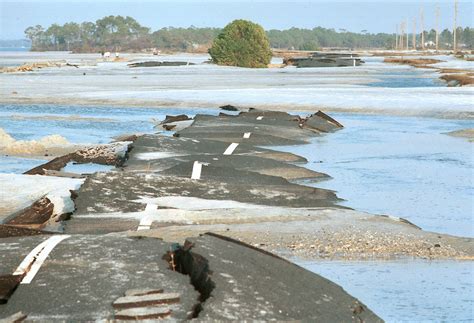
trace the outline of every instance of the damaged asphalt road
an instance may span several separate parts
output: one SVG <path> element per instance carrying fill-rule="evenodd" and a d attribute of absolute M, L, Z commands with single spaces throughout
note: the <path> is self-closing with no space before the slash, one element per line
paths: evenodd
<path fill-rule="evenodd" d="M 298 237 L 310 240 L 315 257 L 346 253 L 352 256 L 357 254 L 414 256 L 425 257 L 428 253 L 412 254 L 406 246 L 420 242 L 425 244 L 433 257 L 473 257 L 472 240 L 428 233 L 401 219 L 362 213 L 339 206 L 339 199 L 333 191 L 297 184 L 300 180 L 319 181 L 329 179 L 330 175 L 304 169 L 305 158 L 269 148 L 274 146 L 306 144 L 313 138 L 342 128 L 338 122 L 321 112 L 303 118 L 285 113 L 250 109 L 237 115 L 222 114 L 218 116 L 198 115 L 191 120 L 185 116 L 171 117 L 160 126 L 177 131 L 171 136 L 160 134 L 133 135 L 111 144 L 88 148 L 53 160 L 26 173 L 35 175 L 19 175 L 16 187 L 10 178 L 0 179 L 20 192 L 20 181 L 28 182 L 30 190 L 13 194 L 26 202 L 19 207 L 0 208 L 0 304 L 0 318 L 25 316 L 32 321 L 58 320 L 169 319 L 182 321 L 193 318 L 208 320 L 296 320 L 377 322 L 381 320 L 363 304 L 333 283 L 268 252 L 292 251 Z M 87 175 L 65 173 L 61 170 L 70 161 L 81 163 L 115 165 L 115 170 Z M 375 231 L 388 241 L 401 241 L 398 249 L 376 248 L 380 241 L 361 241 Z M 354 249 L 340 249 L 350 243 Z"/>

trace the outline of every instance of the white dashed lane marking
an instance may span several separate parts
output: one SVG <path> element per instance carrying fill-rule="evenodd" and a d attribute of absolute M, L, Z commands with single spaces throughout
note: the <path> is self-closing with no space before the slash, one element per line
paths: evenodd
<path fill-rule="evenodd" d="M 194 161 L 192 172 L 191 179 L 200 179 L 202 169 L 202 165 L 204 165 L 198 161 Z"/>
<path fill-rule="evenodd" d="M 246 132 L 245 134 L 244 132 L 243 138 L 246 139 L 250 138 L 251 132 Z"/>
<path fill-rule="evenodd" d="M 58 244 L 62 241 L 70 237 L 69 235 L 56 235 L 49 238 L 41 243 L 37 246 L 26 256 L 22 262 L 18 267 L 13 274 L 16 275 L 25 275 L 22 280 L 20 284 L 28 284 L 32 281 L 46 259 L 50 253 L 55 247 Z"/>
<path fill-rule="evenodd" d="M 223 154 L 226 155 L 231 155 L 237 147 L 240 144 L 236 143 L 231 143 L 227 148 Z"/>
<path fill-rule="evenodd" d="M 151 226 L 153 221 L 151 217 L 153 213 L 156 213 L 157 209 L 158 206 L 156 204 L 148 203 L 146 206 L 145 210 L 143 212 L 143 216 L 140 221 L 138 226 L 137 231 L 146 230 L 150 229 Z"/>
<path fill-rule="evenodd" d="M 262 120 L 263 118 L 263 116 L 259 116 L 255 119 L 258 120 Z"/>

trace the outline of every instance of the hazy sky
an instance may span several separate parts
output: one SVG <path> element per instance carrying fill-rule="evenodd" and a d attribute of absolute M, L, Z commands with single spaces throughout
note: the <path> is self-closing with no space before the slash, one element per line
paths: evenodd
<path fill-rule="evenodd" d="M 413 17 L 418 17 L 422 5 L 425 13 L 425 29 L 433 28 L 435 23 L 435 8 L 439 3 L 441 14 L 441 28 L 452 28 L 454 0 L 426 1 L 403 0 L 393 1 L 359 1 L 355 0 L 337 1 L 322 0 L 302 1 L 255 1 L 247 0 L 235 1 L 157 0 L 153 1 L 99 0 L 94 1 L 60 0 L 43 1 L 39 0 L 20 0 L 12 1 L 0 0 L 0 39 L 16 39 L 24 37 L 24 30 L 29 26 L 39 24 L 45 27 L 55 23 L 94 21 L 107 15 L 128 15 L 134 17 L 143 25 L 155 30 L 166 26 L 185 27 L 192 25 L 199 27 L 209 26 L 214 27 L 221 27 L 236 18 L 248 19 L 261 24 L 266 29 L 284 29 L 292 27 L 311 28 L 318 26 L 337 29 L 341 28 L 357 32 L 364 30 L 371 32 L 394 32 L 396 24 L 405 19 L 409 19 L 411 29 Z M 459 25 L 473 27 L 473 5 L 471 0 L 459 1 Z"/>

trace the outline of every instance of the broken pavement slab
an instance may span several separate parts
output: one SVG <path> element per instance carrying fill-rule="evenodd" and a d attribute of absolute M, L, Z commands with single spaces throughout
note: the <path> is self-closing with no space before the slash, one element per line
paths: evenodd
<path fill-rule="evenodd" d="M 130 295 L 121 297 L 114 301 L 113 306 L 117 309 L 137 308 L 142 307 L 148 307 L 153 305 L 168 304 L 179 303 L 180 299 L 180 293 L 151 293 L 153 294 L 139 295 Z"/>
<path fill-rule="evenodd" d="M 145 320 L 160 319 L 168 317 L 171 313 L 171 310 L 169 308 L 153 307 L 143 307 L 141 308 L 132 308 L 121 310 L 116 312 L 114 316 L 116 320 Z"/>
<path fill-rule="evenodd" d="M 341 287 L 290 262 L 263 251 L 224 237 L 206 234 L 198 238 L 188 240 L 184 247 L 189 256 L 180 258 L 188 261 L 188 268 L 183 268 L 189 272 L 189 266 L 197 272 L 189 274 L 198 281 L 207 280 L 210 293 L 201 306 L 198 318 L 202 320 L 232 320 L 289 321 L 296 320 L 326 322 L 351 322 L 355 320 L 367 322 L 383 322 L 380 318 L 359 301 L 345 292 Z M 206 271 L 207 265 L 212 275 L 201 275 L 201 271 Z M 206 291 L 206 284 L 202 283 L 201 289 Z"/>
<path fill-rule="evenodd" d="M 71 190 L 77 190 L 85 179 L 76 179 L 35 175 L 5 174 L 0 174 L 0 186 L 2 189 L 2 194 L 0 197 L 0 224 L 12 222 L 11 224 L 26 224 L 30 223 L 41 225 L 50 218 L 58 217 L 64 214 L 73 212 L 75 208 L 73 201 L 71 199 Z M 18 220 L 15 217 L 20 216 Z"/>
<path fill-rule="evenodd" d="M 189 277 L 170 270 L 168 264 L 160 258 L 170 249 L 170 244 L 157 239 L 143 238 L 128 238 L 123 235 L 74 235 L 58 244 L 51 252 L 30 284 L 20 284 L 6 304 L 0 305 L 1 318 L 21 311 L 27 313 L 29 319 L 46 321 L 54 320 L 80 321 L 113 319 L 115 314 L 113 303 L 131 289 L 145 289 L 151 286 L 156 286 L 180 295 L 178 304 L 170 304 L 173 319 L 184 320 L 189 316 L 197 302 L 198 294 L 189 282 Z M 13 272 L 12 264 L 18 266 L 25 256 L 25 252 L 29 252 L 47 237 L 3 238 L 0 244 L 0 272 L 4 273 Z M 56 301 L 55 307 L 50 305 Z"/>
<path fill-rule="evenodd" d="M 26 172 L 27 175 L 45 175 L 47 171 L 60 171 L 70 162 L 75 162 L 83 164 L 92 163 L 107 165 L 120 166 L 126 158 L 127 153 L 132 142 L 128 141 L 122 142 L 117 141 L 112 143 L 92 146 L 81 149 L 63 156 L 58 157 L 46 163 L 36 167 Z"/>
<path fill-rule="evenodd" d="M 264 320 L 277 319 L 325 319 L 347 321 L 356 306 L 361 306 L 364 312 L 358 316 L 368 322 L 379 322 L 378 318 L 363 305 L 336 285 L 321 277 L 277 257 L 233 241 L 211 236 L 206 236 L 191 240 L 194 245 L 179 249 L 157 239 L 141 237 L 130 238 L 121 234 L 103 235 L 75 235 L 63 241 L 54 248 L 30 284 L 20 284 L 5 304 L 0 305 L 3 318 L 21 311 L 27 314 L 29 320 L 58 320 L 75 321 L 116 319 L 135 316 L 139 319 L 146 319 L 148 315 L 165 315 L 174 320 L 185 320 L 191 318 L 206 320 L 258 319 Z M 23 250 L 45 239 L 36 237 L 2 239 L 0 246 L 2 258 L 13 258 L 9 262 L 20 263 L 23 257 L 10 247 L 16 246 Z M 170 250 L 176 254 L 175 263 L 176 271 L 171 270 L 171 265 L 163 257 L 170 254 Z M 159 286 L 163 291 L 149 293 L 149 286 Z M 145 295 L 129 295 L 131 288 L 135 290 L 132 294 L 140 294 L 139 290 L 145 291 Z M 50 304 L 55 300 L 60 300 L 54 307 Z M 179 250 L 184 250 L 183 256 L 178 255 Z"/>

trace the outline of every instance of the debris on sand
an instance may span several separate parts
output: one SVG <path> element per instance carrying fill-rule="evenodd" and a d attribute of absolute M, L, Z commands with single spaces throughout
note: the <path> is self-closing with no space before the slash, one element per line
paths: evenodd
<path fill-rule="evenodd" d="M 10 67 L 0 67 L 0 73 L 8 73 L 25 72 L 29 72 L 40 69 L 44 68 L 69 66 L 78 68 L 77 64 L 72 64 L 68 63 L 64 60 L 60 60 L 62 61 L 51 61 L 43 62 L 27 63 L 20 66 Z"/>

